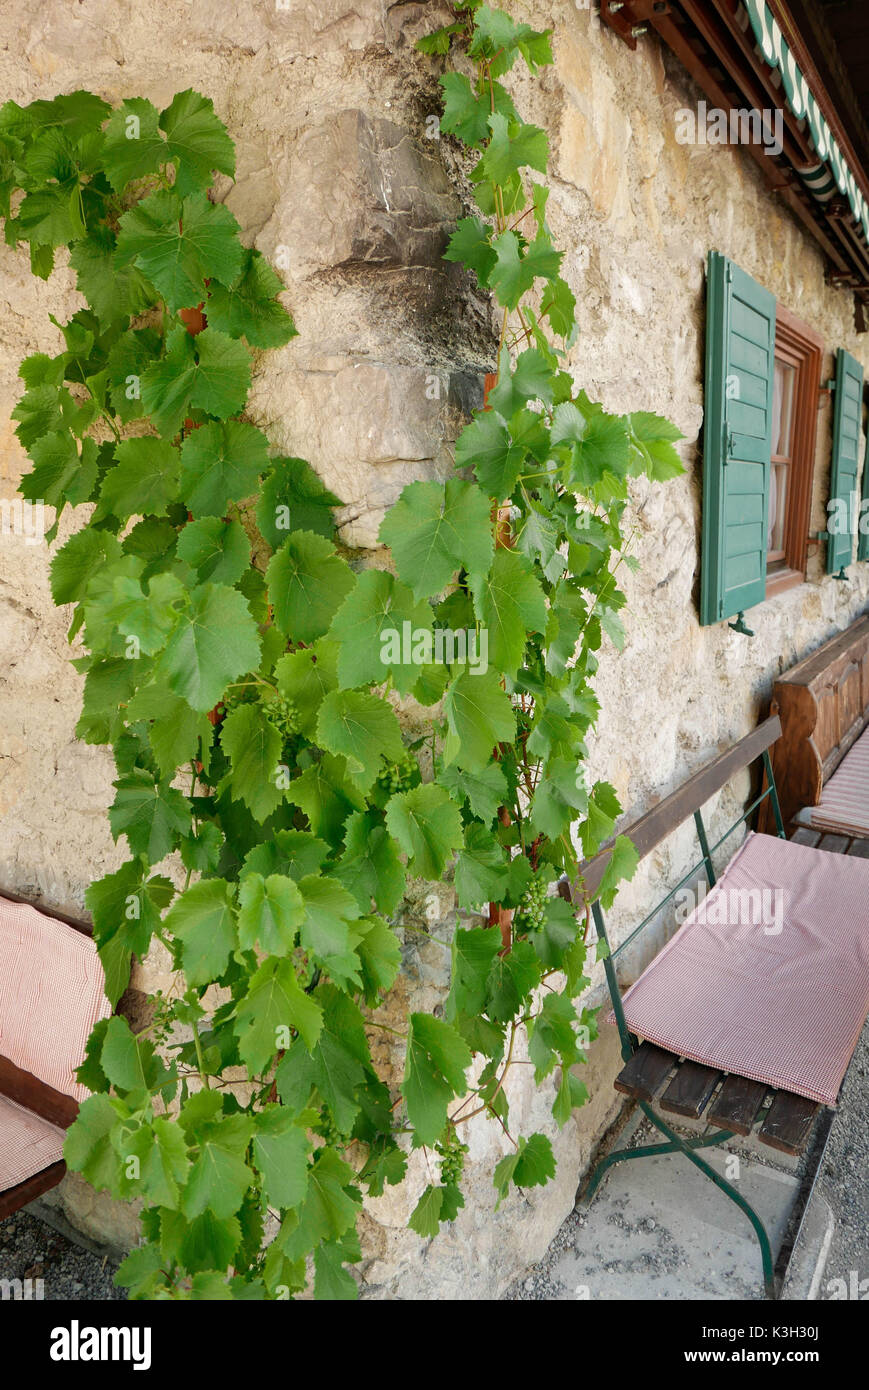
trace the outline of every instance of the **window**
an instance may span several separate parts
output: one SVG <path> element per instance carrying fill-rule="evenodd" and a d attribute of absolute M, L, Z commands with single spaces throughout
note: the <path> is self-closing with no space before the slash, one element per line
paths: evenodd
<path fill-rule="evenodd" d="M 818 390 L 820 383 L 822 340 L 814 331 L 781 305 L 777 305 L 774 354 L 766 570 L 766 597 L 804 581 L 805 574 L 816 441 Z"/>
<path fill-rule="evenodd" d="M 710 252 L 707 279 L 706 363 L 703 438 L 703 493 L 700 616 L 704 626 L 735 618 L 732 627 L 752 635 L 743 618 L 746 610 L 805 580 L 817 432 L 817 411 L 823 341 L 815 331 L 777 303 L 774 296 L 725 256 Z M 862 367 L 840 348 L 837 363 L 830 498 L 838 502 L 850 497 L 856 485 Z M 852 561 L 853 523 L 847 519 L 841 531 L 827 540 L 827 571 L 837 575 Z"/>

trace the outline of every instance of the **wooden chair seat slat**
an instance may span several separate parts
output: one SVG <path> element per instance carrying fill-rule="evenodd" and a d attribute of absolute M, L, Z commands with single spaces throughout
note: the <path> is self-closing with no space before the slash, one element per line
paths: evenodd
<path fill-rule="evenodd" d="M 792 1155 L 799 1155 L 806 1146 L 819 1107 L 818 1103 L 789 1092 L 777 1091 L 758 1134 L 760 1140 L 771 1147 Z"/>
<path fill-rule="evenodd" d="M 799 844 L 814 848 L 818 846 L 821 836 L 819 832 L 801 824 L 797 829 L 790 837 L 793 842 Z"/>
<path fill-rule="evenodd" d="M 709 1123 L 742 1135 L 749 1135 L 768 1089 L 765 1083 L 754 1081 L 731 1073 L 725 1079 L 721 1089 L 707 1115 Z"/>
<path fill-rule="evenodd" d="M 833 834 L 824 834 L 821 838 L 818 848 L 831 853 L 845 853 L 849 844 L 849 838 L 844 836 Z"/>
<path fill-rule="evenodd" d="M 683 1116 L 699 1117 L 713 1093 L 721 1076 L 720 1071 L 687 1059 L 678 1069 L 660 1099 L 660 1105 L 664 1109 Z"/>
<path fill-rule="evenodd" d="M 643 1042 L 615 1080 L 614 1085 L 617 1090 L 636 1099 L 651 1101 L 678 1061 L 672 1054 L 647 1042 Z"/>

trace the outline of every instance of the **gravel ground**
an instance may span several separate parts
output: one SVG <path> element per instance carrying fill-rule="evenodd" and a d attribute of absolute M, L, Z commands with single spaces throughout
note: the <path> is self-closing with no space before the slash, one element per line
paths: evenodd
<path fill-rule="evenodd" d="M 23 1210 L 0 1221 L 0 1279 L 43 1279 L 43 1296 L 46 1300 L 101 1301 L 124 1299 L 125 1292 L 113 1286 L 112 1280 L 116 1266 L 71 1242 L 36 1217 Z"/>
<path fill-rule="evenodd" d="M 831 1205 L 835 1219 L 834 1235 L 819 1293 L 819 1298 L 828 1299 L 837 1291 L 828 1287 L 829 1281 L 842 1278 L 850 1287 L 854 1271 L 858 1283 L 869 1278 L 869 1023 L 862 1035 L 845 1080 L 839 1110 L 834 1120 L 823 1169 L 818 1181 L 818 1189 Z M 861 1296 L 869 1294 L 869 1283 Z"/>
<path fill-rule="evenodd" d="M 841 1286 L 831 1283 L 832 1279 L 843 1280 L 848 1288 L 869 1277 L 869 1084 L 869 1026 L 867 1022 L 847 1074 L 821 1172 L 815 1189 L 829 1202 L 835 1221 L 834 1234 L 818 1296 L 821 1300 L 842 1295 Z M 575 1246 L 585 1220 L 584 1214 L 573 1210 L 559 1229 L 542 1260 L 513 1283 L 504 1296 L 508 1300 L 529 1301 L 550 1300 L 564 1295 L 564 1289 L 552 1273 L 564 1253 Z M 743 1153 L 751 1162 L 782 1169 L 774 1150 L 742 1150 L 732 1143 L 728 1151 Z M 631 1138 L 628 1148 L 651 1139 L 651 1127 L 645 1119 Z M 616 1147 L 624 1143 L 616 1138 Z M 861 1295 L 869 1292 L 869 1283 Z"/>

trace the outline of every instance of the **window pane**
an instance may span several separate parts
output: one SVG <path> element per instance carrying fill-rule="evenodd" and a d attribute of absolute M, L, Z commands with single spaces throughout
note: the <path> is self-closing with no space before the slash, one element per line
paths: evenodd
<path fill-rule="evenodd" d="M 790 457 L 793 420 L 794 390 L 797 370 L 791 365 L 776 358 L 774 366 L 773 413 L 772 418 L 772 454 Z"/>

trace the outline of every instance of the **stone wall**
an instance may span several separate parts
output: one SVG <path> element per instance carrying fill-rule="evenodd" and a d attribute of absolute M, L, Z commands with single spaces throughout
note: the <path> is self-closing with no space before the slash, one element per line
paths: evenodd
<path fill-rule="evenodd" d="M 0 91 L 20 103 L 85 86 L 112 101 L 141 93 L 161 105 L 190 84 L 212 96 L 238 147 L 238 182 L 217 185 L 250 240 L 280 267 L 301 337 L 257 364 L 251 416 L 287 452 L 306 456 L 346 504 L 340 518 L 345 542 L 371 551 L 382 514 L 408 480 L 446 475 L 461 419 L 480 401 L 481 377 L 495 357 L 488 305 L 440 254 L 465 197 L 464 174 L 450 141 L 429 138 L 439 96 L 432 62 L 413 53 L 411 41 L 441 18 L 440 4 L 377 0 L 83 0 L 48 0 L 36 9 L 22 0 L 1 0 Z M 647 38 L 632 54 L 591 13 L 568 2 L 512 2 L 514 15 L 555 29 L 556 64 L 537 81 L 511 78 L 525 114 L 551 131 L 554 159 L 549 215 L 577 298 L 580 332 L 569 362 L 578 382 L 610 410 L 649 409 L 670 416 L 685 433 L 686 477 L 666 486 L 634 485 L 631 517 L 641 572 L 624 577 L 629 602 L 625 651 L 605 650 L 597 686 L 604 709 L 592 751 L 594 774 L 614 783 L 625 805 L 640 810 L 755 724 L 774 676 L 850 621 L 869 597 L 869 565 L 850 569 L 848 586 L 824 578 L 815 553 L 807 582 L 752 611 L 753 641 L 697 619 L 705 260 L 711 247 L 728 254 L 826 338 L 826 378 L 837 345 L 869 363 L 868 340 L 854 334 L 851 296 L 824 286 L 824 262 L 813 240 L 767 193 L 754 163 L 739 149 L 679 145 L 674 112 L 699 96 L 682 69 Z M 4 534 L 0 552 L 0 885 L 67 910 L 81 910 L 87 883 L 123 861 L 106 823 L 113 771 L 109 755 L 73 740 L 82 682 L 69 665 L 65 636 L 70 614 L 51 606 L 47 549 Z M 508 1090 L 517 1128 L 551 1131 L 560 1165 L 555 1183 L 495 1207 L 490 1172 L 507 1143 L 494 1125 L 470 1126 L 469 1201 L 460 1218 L 431 1243 L 406 1230 L 406 1219 L 427 1180 L 423 1156 L 413 1156 L 409 1183 L 367 1206 L 362 1280 L 370 1297 L 495 1296 L 540 1254 L 571 1207 L 576 1183 L 618 1106 L 610 1083 L 619 1063 L 614 1030 L 605 1026 L 584 1073 L 593 1099 L 558 1135 L 549 1114 L 550 1091 L 533 1088 L 528 1067 L 515 1068 Z M 23 355 L 61 346 L 48 312 L 64 319 L 80 305 L 69 270 L 59 268 L 48 284 L 32 279 L 25 251 L 2 248 L 0 257 L 0 498 L 11 497 L 25 462 L 9 421 Z M 437 1007 L 447 986 L 446 951 L 407 932 L 404 970 L 393 1006 Z M 650 856 L 620 899 L 615 930 L 690 864 L 695 849 L 687 831 Z M 57 1196 L 70 1218 L 102 1241 L 129 1238 L 131 1219 L 68 1178 Z M 452 892 L 441 884 L 436 903 L 408 900 L 399 919 L 411 926 L 418 913 L 444 942 L 454 927 Z M 812 529 L 824 529 L 830 451 L 830 409 L 820 409 Z M 155 954 L 138 972 L 140 989 L 165 984 L 168 962 Z M 725 821 L 747 789 L 743 780 L 719 798 L 712 824 Z"/>

